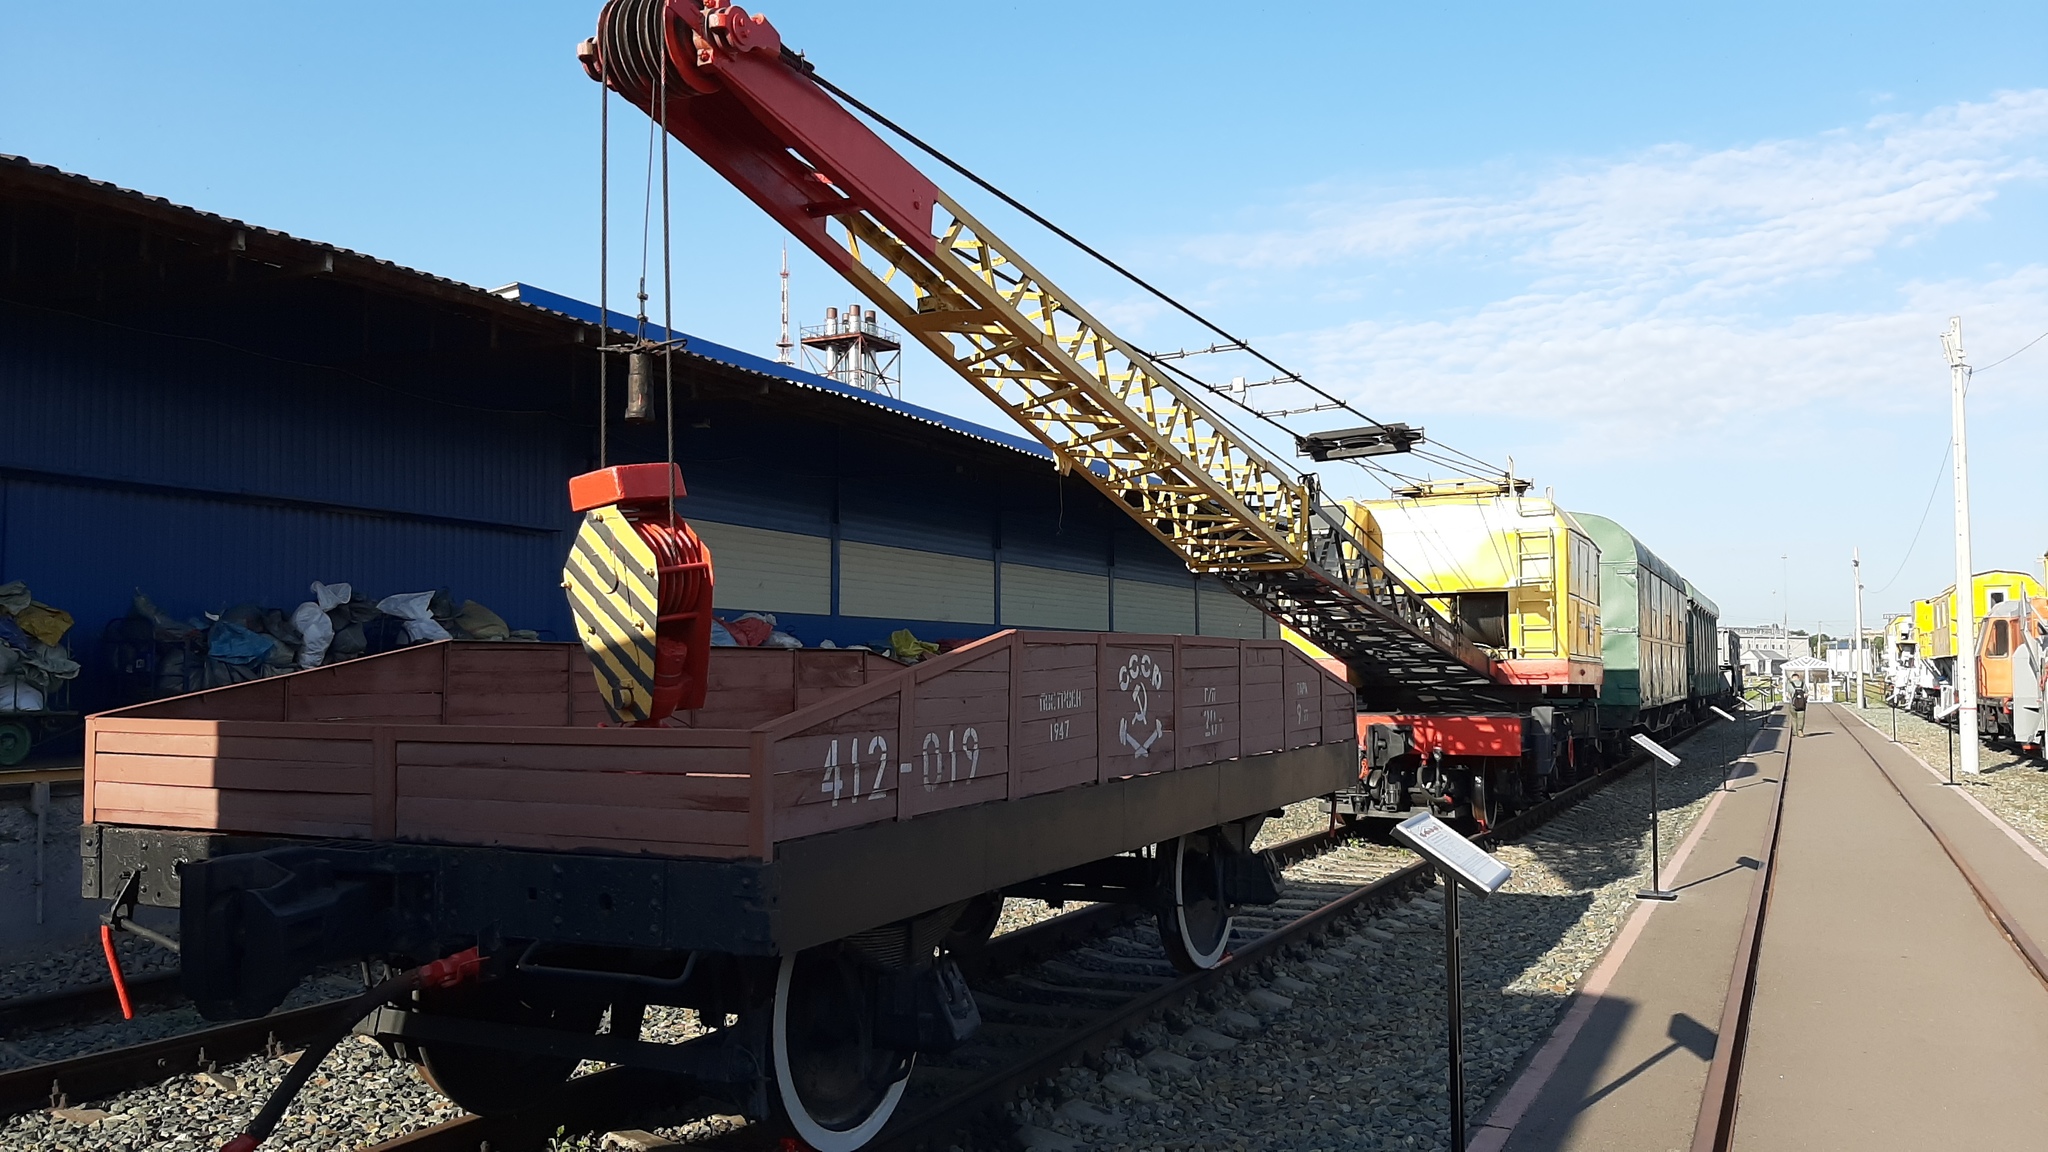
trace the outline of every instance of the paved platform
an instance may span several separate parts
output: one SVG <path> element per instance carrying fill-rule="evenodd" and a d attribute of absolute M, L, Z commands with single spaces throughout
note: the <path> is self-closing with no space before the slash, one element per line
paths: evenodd
<path fill-rule="evenodd" d="M 1676 852 L 1664 884 L 1680 893 L 1675 903 L 1643 902 L 1636 910 L 1604 960 L 1589 973 L 1558 1028 L 1469 1141 L 1475 1152 L 1552 1152 L 1660 1152 L 1689 1149 L 1720 1021 L 1768 816 L 1784 774 L 1788 736 L 1780 716 L 1771 716 Z"/>
<path fill-rule="evenodd" d="M 1732 1145 L 1741 1152 L 1804 1149 L 1914 1150 L 1957 1147 L 2048 1147 L 2048 990 L 1993 919 L 1928 826 L 1936 827 L 2022 932 L 2048 942 L 2048 857 L 1842 706 L 1814 705 L 1805 738 L 1793 741 L 1774 717 L 1697 824 L 1675 869 L 1678 902 L 1640 906 L 1547 1042 L 1472 1138 L 1478 1152 L 1653 1152 L 1691 1148 L 1771 807 L 1785 786 L 1775 878 L 1762 941 Z M 1926 815 L 1927 824 L 1900 795 L 1903 789 Z"/>
<path fill-rule="evenodd" d="M 1886 777 L 1918 801 L 2004 901 L 2024 901 L 2030 915 L 2048 915 L 2048 875 L 1994 825 L 1842 706 L 1820 705 L 1793 754 L 1771 908 L 1765 925 L 1733 1143 L 1741 1152 L 1825 1148 L 1921 1150 L 1953 1147 L 2026 1148 L 2048 1143 L 2048 990 L 1989 916 L 1958 868 Z"/>

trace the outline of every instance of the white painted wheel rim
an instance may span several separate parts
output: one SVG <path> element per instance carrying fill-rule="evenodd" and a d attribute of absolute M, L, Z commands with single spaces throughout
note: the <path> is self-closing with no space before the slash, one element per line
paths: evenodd
<path fill-rule="evenodd" d="M 902 1097 L 914 1059 L 906 1064 L 905 1075 L 891 1086 L 876 1109 L 857 1127 L 841 1130 L 828 1128 L 812 1119 L 796 1088 L 788 1060 L 787 1029 L 787 1010 L 795 953 L 781 957 L 773 1013 L 771 1045 L 778 1092 L 785 1112 L 800 1138 L 815 1152 L 854 1152 L 872 1140 L 888 1122 Z"/>
<path fill-rule="evenodd" d="M 1176 839 L 1174 875 L 1174 894 L 1175 904 L 1173 920 L 1183 948 L 1190 959 L 1198 968 L 1207 969 L 1216 967 L 1228 952 L 1234 917 L 1225 915 L 1213 949 L 1206 952 L 1191 938 L 1186 912 L 1184 879 L 1186 865 L 1188 836 L 1184 835 Z"/>

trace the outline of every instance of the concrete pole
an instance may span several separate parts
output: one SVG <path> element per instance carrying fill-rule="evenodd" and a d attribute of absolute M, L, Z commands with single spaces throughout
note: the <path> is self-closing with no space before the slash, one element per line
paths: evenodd
<path fill-rule="evenodd" d="M 1852 551 L 1852 571 L 1854 586 L 1854 632 L 1855 640 L 1852 651 L 1856 707 L 1862 710 L 1866 707 L 1863 665 L 1865 654 L 1862 617 L 1862 594 L 1863 588 L 1860 577 L 1860 548 Z"/>
<path fill-rule="evenodd" d="M 1977 704 L 1974 584 L 1972 569 L 1967 467 L 1965 397 L 1970 374 L 1963 347 L 1959 317 L 1952 317 L 1950 327 L 1942 338 L 1951 369 L 1951 407 L 1954 465 L 1956 609 L 1953 621 L 1958 742 L 1961 752 L 1961 768 L 1966 775 L 1979 773 L 1979 747 L 1977 735 Z"/>

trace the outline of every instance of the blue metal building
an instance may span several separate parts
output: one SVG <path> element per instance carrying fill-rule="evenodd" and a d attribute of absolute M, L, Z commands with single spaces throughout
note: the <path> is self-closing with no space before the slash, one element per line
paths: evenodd
<path fill-rule="evenodd" d="M 573 637 L 558 570 L 576 521 L 566 504 L 566 479 L 597 464 L 599 327 L 594 306 L 519 284 L 492 293 L 9 157 L 0 161 L 0 582 L 17 579 L 79 621 L 68 641 L 85 666 L 73 702 L 88 709 L 113 702 L 97 637 L 141 592 L 181 619 L 253 601 L 290 611 L 313 581 L 348 581 L 374 596 L 444 587 L 548 638 Z M 691 493 L 683 509 L 714 549 L 720 612 L 768 611 L 804 643 L 877 643 L 902 626 L 927 639 L 978 636 L 1008 626 L 1260 636 L 1273 626 L 1218 585 L 1201 581 L 1085 483 L 1059 474 L 1038 444 L 693 338 L 676 362 L 675 447 Z M 664 425 L 625 425 L 615 368 L 609 429 L 612 462 L 663 458 Z"/>

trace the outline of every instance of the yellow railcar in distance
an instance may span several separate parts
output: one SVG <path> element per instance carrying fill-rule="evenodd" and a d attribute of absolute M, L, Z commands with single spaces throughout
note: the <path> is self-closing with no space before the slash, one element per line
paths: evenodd
<path fill-rule="evenodd" d="M 2011 570 L 1990 570 L 1974 574 L 1972 578 L 1974 617 L 1980 630 L 1993 605 L 2010 601 L 2025 601 L 2045 595 L 2042 583 L 2030 574 Z M 1929 659 L 1951 662 L 1956 653 L 1957 613 L 1956 586 L 1952 585 L 1927 601 L 1914 601 L 1917 633 L 1924 604 L 1926 619 L 1926 640 L 1920 651 Z"/>
<path fill-rule="evenodd" d="M 1497 661 L 1508 683 L 1597 691 L 1602 679 L 1599 548 L 1571 515 L 1546 497 L 1528 495 L 1528 480 L 1458 479 L 1397 489 L 1392 499 L 1343 502 L 1356 533 L 1376 559 L 1428 596 L 1433 604 Z"/>

